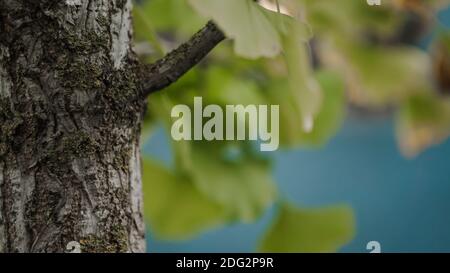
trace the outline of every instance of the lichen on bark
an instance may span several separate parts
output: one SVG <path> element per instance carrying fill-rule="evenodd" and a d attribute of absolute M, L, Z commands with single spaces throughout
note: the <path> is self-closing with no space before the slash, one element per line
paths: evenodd
<path fill-rule="evenodd" d="M 144 251 L 144 230 L 141 210 L 139 136 L 145 101 L 133 99 L 140 94 L 139 80 L 135 73 L 136 61 L 130 46 L 132 36 L 130 18 L 131 0 L 116 0 L 62 1 L 0 0 L 0 99 L 0 252 L 64 252 L 69 241 L 79 241 L 85 252 L 111 252 Z"/>

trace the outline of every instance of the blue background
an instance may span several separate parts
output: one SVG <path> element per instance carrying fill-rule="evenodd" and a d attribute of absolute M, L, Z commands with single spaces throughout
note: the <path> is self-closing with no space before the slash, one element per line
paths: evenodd
<path fill-rule="evenodd" d="M 355 210 L 357 226 L 357 233 L 355 239 L 341 250 L 345 252 L 367 252 L 365 248 L 368 241 L 380 241 L 383 252 L 450 252 L 450 141 L 429 149 L 412 161 L 400 156 L 395 138 L 392 119 L 348 117 L 337 136 L 323 149 L 279 151 L 275 153 L 275 162 L 274 177 L 278 184 L 280 192 L 290 201 L 303 206 L 323 206 L 339 203 L 349 203 Z M 155 240 L 149 231 L 148 238 L 148 247 L 151 252 L 254 252 L 259 240 L 269 223 L 275 211 L 272 207 L 261 220 L 253 224 L 238 224 L 212 231 L 202 235 L 196 239 L 184 242 L 171 242 Z M 144 148 L 144 153 L 168 162 L 172 160 L 166 136 L 160 129 Z M 450 9 L 441 14 L 440 21 L 445 25 L 450 26 Z"/>

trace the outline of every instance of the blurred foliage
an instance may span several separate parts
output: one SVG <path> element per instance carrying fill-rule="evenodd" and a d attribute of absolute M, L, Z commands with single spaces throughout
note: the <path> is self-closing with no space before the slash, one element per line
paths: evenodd
<path fill-rule="evenodd" d="M 225 222 L 225 212 L 222 206 L 207 197 L 198 190 L 189 178 L 174 173 L 155 162 L 150 160 L 143 160 L 143 166 L 144 196 L 145 200 L 144 205 L 145 215 L 156 235 L 161 238 L 180 239 L 186 239 L 195 234 L 207 228 L 214 227 Z"/>
<path fill-rule="evenodd" d="M 187 39 L 210 19 L 214 20 L 230 39 L 219 46 L 199 65 L 162 93 L 153 94 L 149 99 L 149 110 L 144 125 L 143 142 L 149 137 L 153 128 L 161 123 L 169 133 L 172 122 L 170 115 L 171 108 L 177 104 L 193 105 L 193 96 L 203 96 L 203 104 L 217 104 L 223 107 L 229 104 L 280 104 L 280 145 L 284 148 L 319 147 L 325 145 L 338 131 L 345 117 L 349 105 L 370 112 L 396 108 L 397 133 L 400 150 L 407 156 L 414 156 L 431 145 L 439 143 L 450 135 L 449 64 L 450 47 L 449 30 L 442 26 L 429 50 L 420 49 L 413 43 L 438 25 L 435 14 L 438 9 L 450 3 L 446 0 L 425 1 L 417 0 L 384 1 L 381 7 L 369 7 L 365 1 L 343 0 L 262 0 L 258 3 L 252 0 L 145 0 L 135 4 L 134 19 L 136 38 L 135 49 L 144 61 L 153 62 Z M 144 159 L 143 172 L 145 200 L 145 215 L 155 235 L 165 239 L 188 239 L 204 231 L 231 223 L 254 221 L 284 195 L 278 194 L 271 176 L 271 163 L 269 157 L 256 151 L 255 143 L 233 141 L 213 142 L 203 141 L 187 142 L 170 140 L 174 156 L 174 166 L 163 166 L 153 160 Z M 322 209 L 306 209 L 296 208 L 281 201 L 276 218 L 263 239 L 259 250 L 285 252 L 325 252 L 336 251 L 352 239 L 355 227 L 352 209 L 340 206 Z"/>
<path fill-rule="evenodd" d="M 269 230 L 262 242 L 260 249 L 263 252 L 324 252 L 335 252 L 343 245 L 353 238 L 355 231 L 355 224 L 352 209 L 347 206 L 336 206 L 328 208 L 314 209 L 299 209 L 287 204 L 283 204 L 273 226 Z"/>
<path fill-rule="evenodd" d="M 441 143 L 450 133 L 450 100 L 443 100 L 428 93 L 424 93 L 409 97 L 405 103 L 400 107 L 397 119 L 397 133 L 400 140 L 400 147 L 407 156 L 414 156 L 429 145 Z"/>

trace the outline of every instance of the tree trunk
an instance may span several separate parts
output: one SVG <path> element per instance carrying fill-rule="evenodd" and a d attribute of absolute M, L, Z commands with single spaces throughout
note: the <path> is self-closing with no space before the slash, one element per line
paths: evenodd
<path fill-rule="evenodd" d="M 0 252 L 65 252 L 68 242 L 75 241 L 81 244 L 81 252 L 141 252 L 145 250 L 144 229 L 142 210 L 139 136 L 145 101 L 134 99 L 140 91 L 136 70 L 137 63 L 130 47 L 132 37 L 130 20 L 131 0 L 0 0 Z"/>

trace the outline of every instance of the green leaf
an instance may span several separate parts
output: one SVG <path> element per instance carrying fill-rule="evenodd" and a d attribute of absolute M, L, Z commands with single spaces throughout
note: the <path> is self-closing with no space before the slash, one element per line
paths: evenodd
<path fill-rule="evenodd" d="M 182 176 L 174 174 L 166 168 L 151 160 L 143 159 L 143 166 L 144 210 L 146 220 L 150 223 L 151 229 L 157 237 L 164 239 L 189 239 L 200 232 L 213 228 L 226 222 L 225 212 L 218 203 L 211 200 L 206 196 L 197 190 L 190 180 Z"/>
<path fill-rule="evenodd" d="M 198 141 L 193 142 L 187 141 L 172 141 L 176 171 L 188 177 L 200 192 L 221 206 L 225 211 L 228 219 L 249 222 L 254 220 L 259 216 L 273 203 L 277 196 L 275 186 L 271 178 L 271 173 L 270 165 L 251 149 L 250 143 L 246 142 L 214 141 L 216 142 Z M 204 75 L 204 86 L 198 85 L 206 89 L 202 92 L 205 104 L 215 103 L 222 106 L 226 104 L 243 103 L 257 104 L 265 101 L 264 97 L 259 94 L 256 85 L 251 81 L 237 77 L 230 71 L 218 67 L 211 67 Z M 172 121 L 170 117 L 170 111 L 175 104 L 182 103 L 192 106 L 194 94 L 184 95 L 180 93 L 173 97 L 163 93 L 153 95 L 150 100 L 150 110 L 164 122 L 166 129 L 170 132 Z M 180 86 L 180 92 L 185 93 L 185 89 L 190 87 L 185 79 L 171 87 L 171 93 Z"/>
<path fill-rule="evenodd" d="M 323 95 L 320 87 L 313 75 L 308 46 L 301 41 L 301 37 L 295 26 L 294 26 L 290 35 L 285 37 L 285 56 L 289 73 L 289 77 L 288 79 L 292 103 L 296 105 L 298 111 L 297 116 L 302 125 L 302 132 L 311 132 L 314 127 L 314 121 L 322 105 Z"/>
<path fill-rule="evenodd" d="M 155 29 L 159 31 L 172 31 L 178 34 L 188 37 L 200 29 L 204 23 L 202 18 L 183 0 L 147 0 L 142 4 L 136 4 L 136 8 L 141 10 L 148 20 L 151 20 Z"/>
<path fill-rule="evenodd" d="M 371 34 L 384 37 L 392 36 L 403 18 L 391 7 L 386 3 L 376 8 L 367 5 L 366 1 L 344 0 L 335 1 L 325 0 L 295 0 L 294 9 L 296 13 L 300 13 L 305 14 L 306 19 L 318 36 L 323 36 L 344 37 L 353 41 L 351 42 L 359 42 L 354 40 L 356 38 L 370 30 Z M 283 0 L 292 6 L 291 0 Z"/>
<path fill-rule="evenodd" d="M 319 71 L 315 76 L 321 88 L 323 96 L 323 101 L 320 110 L 314 119 L 314 126 L 311 132 L 302 132 L 300 136 L 302 145 L 317 146 L 321 146 L 327 143 L 337 132 L 341 126 L 345 117 L 345 109 L 346 105 L 345 98 L 345 89 L 344 84 L 340 77 L 335 73 L 328 71 Z"/>
<path fill-rule="evenodd" d="M 335 73 L 330 71 L 319 71 L 313 76 L 317 80 L 323 97 L 323 101 L 320 109 L 313 119 L 314 126 L 311 131 L 305 132 L 302 122 L 302 115 L 299 109 L 303 106 L 298 101 L 291 99 L 293 90 L 289 89 L 288 84 L 284 81 L 280 80 L 269 86 L 266 94 L 272 104 L 280 105 L 280 144 L 283 147 L 300 146 L 321 146 L 325 144 L 336 134 L 342 123 L 345 116 L 345 99 L 344 84 L 340 77 Z"/>
<path fill-rule="evenodd" d="M 243 142 L 216 142 L 210 143 L 206 141 L 171 141 L 174 153 L 176 172 L 186 177 L 200 192 L 222 208 L 227 219 L 249 222 L 254 220 L 264 212 L 274 201 L 276 197 L 276 189 L 271 177 L 269 164 L 252 151 L 249 143 Z M 170 110 L 174 103 L 164 94 L 152 97 L 151 107 L 162 117 L 170 117 Z M 166 129 L 170 131 L 170 118 L 161 119 L 166 124 Z"/>
<path fill-rule="evenodd" d="M 134 38 L 138 41 L 148 41 L 151 45 L 159 55 L 164 55 L 165 53 L 163 48 L 157 36 L 157 34 L 150 21 L 144 12 L 142 8 L 138 6 L 133 6 L 133 24 L 135 36 Z"/>
<path fill-rule="evenodd" d="M 439 144 L 450 136 L 450 100 L 428 92 L 414 95 L 409 98 L 401 107 L 397 115 L 396 129 L 398 142 L 402 152 L 406 156 L 411 157 L 415 156 L 425 149 L 433 145 Z"/>
<path fill-rule="evenodd" d="M 205 80 L 206 84 L 204 89 L 203 98 L 209 102 L 207 103 L 213 103 L 221 105 L 252 105 L 267 104 L 257 85 L 254 81 L 236 74 L 237 73 L 229 68 L 216 66 L 210 68 L 206 71 Z"/>
<path fill-rule="evenodd" d="M 260 250 L 264 252 L 300 253 L 307 252 L 319 253 L 330 252 L 336 252 L 353 238 L 355 233 L 355 222 L 352 209 L 347 206 L 338 206 L 326 208 L 314 209 L 309 209 L 295 208 L 287 204 L 283 204 L 275 222 L 263 239 Z"/>
<path fill-rule="evenodd" d="M 235 50 L 236 54 L 249 58 L 268 57 L 274 57 L 280 53 L 282 48 L 281 40 L 277 29 L 272 22 L 272 16 L 276 16 L 274 12 L 268 11 L 252 0 L 189 0 L 189 2 L 194 8 L 198 12 L 205 17 L 213 19 L 225 33 L 228 37 L 234 39 Z"/>
<path fill-rule="evenodd" d="M 233 146 L 229 144 L 223 145 L 203 144 L 194 145 L 191 151 L 192 167 L 191 173 L 194 182 L 199 189 L 206 195 L 223 206 L 230 218 L 246 222 L 251 222 L 261 215 L 274 201 L 277 195 L 275 186 L 271 178 L 269 166 L 267 162 L 250 154 L 244 147 Z"/>
<path fill-rule="evenodd" d="M 262 8 L 262 11 L 270 21 L 275 29 L 276 29 L 281 36 L 289 36 L 293 33 L 300 42 L 307 42 L 313 37 L 313 33 L 310 25 L 298 19 L 282 13 L 274 12 L 268 9 Z"/>
<path fill-rule="evenodd" d="M 418 49 L 410 47 L 394 47 L 390 48 L 367 46 L 350 45 L 349 43 L 344 43 L 341 47 L 346 57 L 343 61 L 335 64 L 335 68 L 344 71 L 345 76 L 349 85 L 349 94 L 352 100 L 360 105 L 377 107 L 391 104 L 399 103 L 410 95 L 420 90 L 429 88 L 429 76 L 431 69 L 431 65 L 429 57 L 422 51 Z"/>

